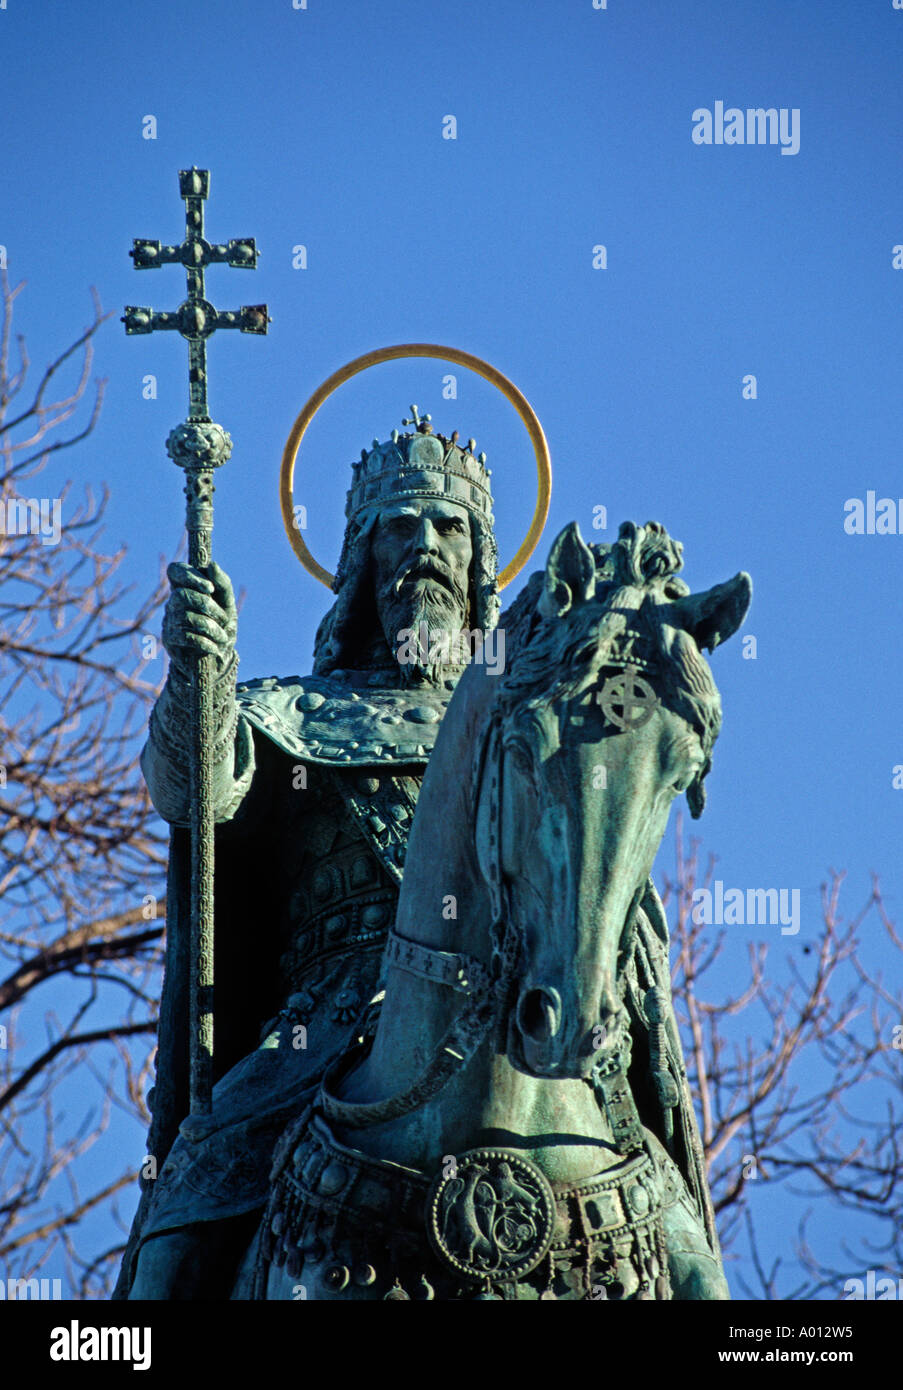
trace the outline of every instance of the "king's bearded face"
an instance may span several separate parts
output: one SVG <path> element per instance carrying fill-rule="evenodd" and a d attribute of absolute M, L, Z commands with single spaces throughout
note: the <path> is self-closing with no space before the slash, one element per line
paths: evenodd
<path fill-rule="evenodd" d="M 372 534 L 371 555 L 376 606 L 385 639 L 397 660 L 403 632 L 420 632 L 424 622 L 431 641 L 418 660 L 401 665 L 402 674 L 407 678 L 436 680 L 438 673 L 428 657 L 434 634 L 454 639 L 467 626 L 470 571 L 473 554 L 470 520 L 465 507 L 437 499 L 414 500 L 393 504 L 381 510 Z"/>

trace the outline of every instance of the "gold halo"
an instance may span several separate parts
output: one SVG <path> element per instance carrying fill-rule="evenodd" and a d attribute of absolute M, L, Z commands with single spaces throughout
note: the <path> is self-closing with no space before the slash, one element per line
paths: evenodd
<path fill-rule="evenodd" d="M 518 574 L 532 554 L 538 542 L 548 514 L 551 489 L 551 462 L 547 443 L 540 423 L 528 401 L 514 384 L 493 366 L 473 354 L 454 348 L 434 344 L 417 343 L 395 345 L 370 351 L 350 361 L 327 378 L 312 395 L 295 421 L 283 452 L 280 477 L 280 498 L 283 521 L 292 548 L 304 567 L 319 581 L 331 589 L 334 576 L 313 558 L 294 520 L 293 485 L 295 464 L 303 437 L 318 410 L 334 391 L 352 377 L 372 366 L 391 360 L 408 357 L 430 357 L 449 361 L 478 373 L 503 393 L 520 415 L 532 442 L 536 459 L 538 486 L 536 506 L 528 532 L 513 558 L 498 576 L 498 590 L 503 589 Z"/>

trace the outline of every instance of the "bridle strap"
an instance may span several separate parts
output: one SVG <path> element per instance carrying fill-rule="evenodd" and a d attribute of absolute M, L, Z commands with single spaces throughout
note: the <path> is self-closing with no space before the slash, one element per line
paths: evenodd
<path fill-rule="evenodd" d="M 363 1103 L 344 1101 L 334 1094 L 333 1085 L 348 1071 L 361 1062 L 372 1046 L 372 1038 L 340 1058 L 324 1073 L 315 1107 L 328 1119 L 348 1128 L 361 1128 L 395 1119 L 420 1107 L 441 1090 L 453 1076 L 467 1065 L 485 1036 L 492 1018 L 491 999 L 486 997 L 480 1006 L 455 1019 L 444 1034 L 427 1066 L 414 1083 L 405 1091 L 377 1102 Z"/>
<path fill-rule="evenodd" d="M 501 871 L 502 804 L 501 791 L 502 767 L 501 725 L 499 716 L 494 716 L 491 720 L 483 752 L 482 775 L 489 777 L 489 828 L 488 832 L 489 872 L 488 882 L 493 932 L 499 935 L 504 931 Z"/>
<path fill-rule="evenodd" d="M 393 929 L 389 932 L 384 958 L 385 963 L 432 982 L 445 985 L 461 993 L 478 998 L 487 993 L 492 982 L 488 968 L 469 954 L 444 951 L 403 937 Z"/>

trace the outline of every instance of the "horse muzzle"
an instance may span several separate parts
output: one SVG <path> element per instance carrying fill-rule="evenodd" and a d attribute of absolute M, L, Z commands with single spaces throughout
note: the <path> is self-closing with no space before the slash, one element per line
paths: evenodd
<path fill-rule="evenodd" d="M 591 1075 L 595 1064 L 614 1032 L 613 1025 L 621 1011 L 617 1000 L 605 994 L 600 1004 L 599 1018 L 591 1027 L 571 1028 L 566 1026 L 563 1004 L 559 992 L 551 986 L 522 989 L 515 1009 L 509 1036 L 509 1052 L 515 1065 L 529 1074 L 548 1079 L 586 1079 Z"/>

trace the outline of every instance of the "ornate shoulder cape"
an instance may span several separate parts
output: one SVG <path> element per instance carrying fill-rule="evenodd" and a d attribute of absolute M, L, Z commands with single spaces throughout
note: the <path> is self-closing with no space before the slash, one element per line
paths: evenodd
<path fill-rule="evenodd" d="M 425 764 L 434 744 L 444 714 L 453 692 L 453 680 L 439 689 L 429 686 L 407 689 L 390 684 L 391 674 L 348 671 L 321 676 L 260 679 L 237 686 L 237 699 L 241 715 L 285 752 L 311 762 L 337 766 Z"/>

